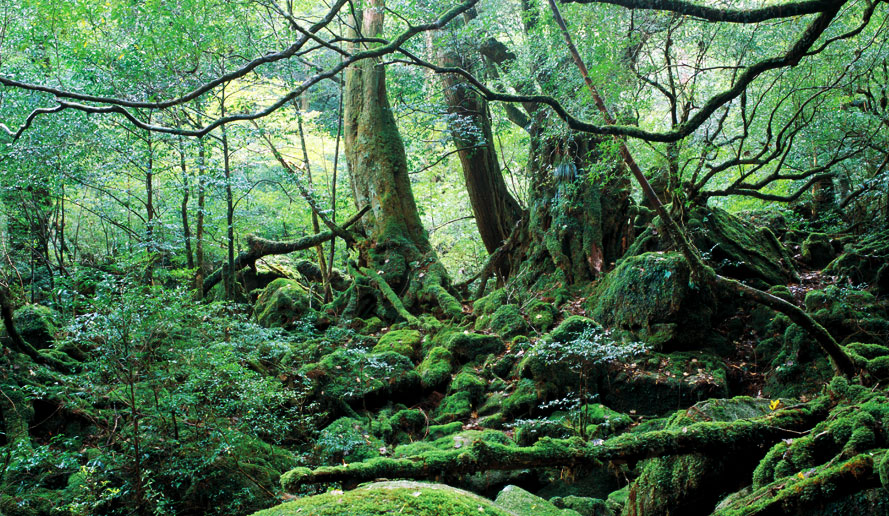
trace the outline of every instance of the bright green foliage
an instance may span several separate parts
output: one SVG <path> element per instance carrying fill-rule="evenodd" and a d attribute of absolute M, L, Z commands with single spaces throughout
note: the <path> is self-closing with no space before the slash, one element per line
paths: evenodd
<path fill-rule="evenodd" d="M 469 492 L 439 484 L 400 481 L 375 483 L 348 492 L 332 491 L 325 494 L 308 497 L 259 512 L 254 516 L 294 516 L 303 514 L 317 516 L 341 516 L 347 514 L 353 516 L 370 516 L 390 514 L 403 514 L 407 516 L 477 516 L 481 514 L 493 516 L 514 516 L 514 513 L 499 508 L 492 502 Z"/>
<path fill-rule="evenodd" d="M 392 330 L 383 335 L 380 339 L 378 343 L 373 349 L 373 353 L 392 352 L 396 352 L 409 358 L 414 359 L 418 356 L 422 340 L 422 336 L 418 330 Z"/>
<path fill-rule="evenodd" d="M 258 322 L 262 325 L 268 327 L 280 327 L 289 328 L 309 313 L 311 301 L 305 287 L 293 280 L 281 278 L 274 281 L 265 288 L 258 298 L 254 308 L 254 313 Z"/>
<path fill-rule="evenodd" d="M 338 419 L 320 431 L 315 442 L 315 449 L 318 459 L 325 464 L 336 464 L 344 462 L 356 462 L 379 456 L 383 443 L 372 435 L 361 422 L 355 419 L 346 417 Z"/>

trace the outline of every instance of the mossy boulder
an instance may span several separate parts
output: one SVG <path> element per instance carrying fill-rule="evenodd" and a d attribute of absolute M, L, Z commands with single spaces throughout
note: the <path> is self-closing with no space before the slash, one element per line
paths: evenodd
<path fill-rule="evenodd" d="M 540 301 L 535 301 L 526 310 L 529 322 L 534 329 L 543 332 L 549 331 L 554 325 L 559 313 L 558 309 L 553 304 Z"/>
<path fill-rule="evenodd" d="M 419 354 L 421 345 L 423 338 L 418 330 L 403 329 L 401 330 L 392 330 L 383 335 L 373 349 L 374 353 L 391 352 L 398 353 L 414 360 Z"/>
<path fill-rule="evenodd" d="M 555 506 L 573 510 L 582 516 L 613 516 L 606 501 L 598 498 L 584 497 L 570 495 L 563 497 L 555 497 L 550 500 Z"/>
<path fill-rule="evenodd" d="M 260 324 L 267 327 L 291 328 L 296 323 L 311 312 L 311 299 L 305 288 L 295 280 L 280 278 L 271 282 L 262 292 L 257 299 L 254 309 L 255 317 Z"/>
<path fill-rule="evenodd" d="M 468 394 L 473 404 L 477 404 L 484 396 L 487 386 L 487 381 L 479 376 L 475 371 L 468 367 L 466 367 L 457 374 L 451 382 L 449 389 L 449 393 L 457 393 L 464 392 Z"/>
<path fill-rule="evenodd" d="M 608 381 L 600 385 L 600 394 L 605 405 L 619 412 L 644 415 L 655 415 L 662 414 L 680 407 L 688 407 L 697 402 L 710 398 L 723 398 L 730 394 L 726 367 L 721 358 L 705 352 L 675 352 L 668 354 L 654 353 L 644 356 L 633 362 L 616 365 Z"/>
<path fill-rule="evenodd" d="M 868 234 L 846 245 L 842 254 L 825 267 L 823 273 L 846 279 L 855 284 L 867 284 L 881 294 L 889 293 L 889 228 L 877 232 Z"/>
<path fill-rule="evenodd" d="M 443 347 L 438 346 L 431 349 L 424 359 L 417 368 L 417 372 L 419 373 L 422 386 L 426 389 L 442 388 L 450 379 L 453 368 L 454 357 L 450 350 Z"/>
<path fill-rule="evenodd" d="M 789 254 L 771 230 L 766 227 L 759 227 L 719 208 L 699 206 L 690 212 L 686 226 L 693 241 L 697 248 L 707 255 L 708 262 L 722 275 L 749 282 L 755 286 L 766 288 L 771 285 L 791 283 L 799 279 Z"/>
<path fill-rule="evenodd" d="M 571 509 L 561 509 L 548 501 L 514 485 L 508 485 L 498 495 L 494 503 L 518 516 L 579 516 L 579 513 Z"/>
<path fill-rule="evenodd" d="M 300 374 L 312 380 L 313 392 L 315 396 L 335 405 L 343 401 L 349 403 L 361 400 L 371 403 L 380 402 L 391 396 L 400 395 L 410 398 L 418 396 L 420 378 L 411 361 L 405 356 L 395 352 L 369 353 L 361 349 L 339 349 L 323 357 L 319 362 L 306 365 L 300 369 Z"/>
<path fill-rule="evenodd" d="M 527 334 L 530 330 L 530 325 L 526 322 L 519 306 L 511 304 L 499 306 L 490 316 L 484 316 L 478 319 L 476 323 L 476 330 L 482 330 L 487 328 L 496 333 L 502 338 L 507 339 L 517 336 Z"/>
<path fill-rule="evenodd" d="M 500 508 L 491 501 L 469 492 L 445 485 L 410 481 L 393 481 L 372 483 L 347 492 L 336 490 L 323 494 L 306 497 L 255 513 L 255 516 L 295 516 L 299 515 L 326 516 L 374 516 L 388 514 L 398 514 L 406 516 L 517 516 L 510 511 Z"/>
<path fill-rule="evenodd" d="M 642 337 L 649 337 L 649 341 L 666 349 L 699 349 L 710 326 L 712 308 L 691 281 L 689 269 L 683 257 L 677 253 L 645 253 L 626 258 L 602 280 L 598 287 L 593 312 L 594 319 L 608 327 L 614 327 L 633 332 Z"/>
<path fill-rule="evenodd" d="M 13 319 L 16 329 L 22 337 L 26 341 L 36 348 L 41 349 L 49 348 L 53 342 L 58 329 L 57 325 L 60 321 L 60 314 L 51 308 L 37 304 L 29 304 L 23 306 L 14 312 Z"/>
<path fill-rule="evenodd" d="M 489 354 L 497 354 L 501 353 L 505 350 L 505 346 L 500 338 L 494 335 L 489 335 L 464 331 L 457 331 L 446 334 L 442 339 L 445 343 L 445 347 L 454 354 L 454 356 L 463 361 L 471 361 L 480 356 L 485 356 Z"/>
<path fill-rule="evenodd" d="M 817 232 L 809 234 L 807 238 L 803 241 L 801 248 L 801 255 L 802 259 L 806 264 L 815 269 L 821 269 L 828 265 L 836 256 L 836 252 L 831 239 L 827 234 Z"/>
<path fill-rule="evenodd" d="M 473 400 L 470 392 L 461 391 L 450 394 L 444 398 L 434 412 L 434 421 L 439 424 L 468 419 L 471 417 L 473 408 Z"/>

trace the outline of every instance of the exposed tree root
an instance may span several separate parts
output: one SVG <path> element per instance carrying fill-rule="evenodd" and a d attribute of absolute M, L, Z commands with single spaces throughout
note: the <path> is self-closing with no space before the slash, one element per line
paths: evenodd
<path fill-rule="evenodd" d="M 24 339 L 16 329 L 13 318 L 13 308 L 6 287 L 0 285 L 0 311 L 7 334 L 9 338 L 10 348 L 14 351 L 26 355 L 36 362 L 47 365 L 59 371 L 66 372 L 70 372 L 76 368 L 76 364 L 73 360 L 66 362 L 40 352 Z"/>
<path fill-rule="evenodd" d="M 400 316 L 413 326 L 419 326 L 419 320 L 407 310 L 402 302 L 397 295 L 388 284 L 383 277 L 371 269 L 366 267 L 360 269 L 360 272 L 369 278 L 377 287 L 384 297 L 392 306 Z"/>
<path fill-rule="evenodd" d="M 623 434 L 609 440 L 586 442 L 578 438 L 568 439 L 542 439 L 532 446 L 524 447 L 478 441 L 467 447 L 446 451 L 432 451 L 408 458 L 378 458 L 348 465 L 316 468 L 296 468 L 283 475 L 281 481 L 285 490 L 294 492 L 302 485 L 346 481 L 357 483 L 382 478 L 430 479 L 449 474 L 463 474 L 493 470 L 512 470 L 536 467 L 571 467 L 612 461 L 632 463 L 649 458 L 689 453 L 720 454 L 745 452 L 766 446 L 810 428 L 826 416 L 829 410 L 829 401 L 825 396 L 804 405 L 777 411 L 764 417 L 730 422 L 708 422 L 689 425 L 677 430 L 666 430 L 635 434 Z"/>
<path fill-rule="evenodd" d="M 773 482 L 716 510 L 713 516 L 782 516 L 788 514 L 805 514 L 805 509 L 820 506 L 827 502 L 839 500 L 845 496 L 880 486 L 880 479 L 877 469 L 881 458 L 887 454 L 883 451 L 882 456 L 863 453 L 808 474 L 803 472 Z"/>

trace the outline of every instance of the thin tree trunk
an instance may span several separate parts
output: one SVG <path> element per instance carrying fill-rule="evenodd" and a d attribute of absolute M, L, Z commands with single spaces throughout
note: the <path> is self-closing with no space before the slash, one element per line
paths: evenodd
<path fill-rule="evenodd" d="M 186 264 L 188 269 L 193 269 L 195 265 L 191 239 L 191 232 L 189 224 L 188 206 L 190 195 L 190 180 L 186 164 L 185 151 L 181 135 L 179 138 L 179 149 L 181 176 L 183 184 L 182 199 L 180 207 L 184 242 L 187 262 Z"/>
<path fill-rule="evenodd" d="M 307 150 L 302 119 L 302 114 L 297 104 L 297 123 L 305 168 L 309 185 L 309 194 L 311 195 L 314 191 L 314 185 L 311 170 L 310 162 Z M 324 291 L 324 301 L 328 303 L 332 296 L 332 292 L 329 280 L 328 271 L 325 259 L 323 246 L 320 242 L 316 247 L 318 259 L 318 264 L 322 274 L 322 287 Z M 312 225 L 314 234 L 320 233 L 320 227 L 317 213 L 313 210 L 311 214 Z"/>

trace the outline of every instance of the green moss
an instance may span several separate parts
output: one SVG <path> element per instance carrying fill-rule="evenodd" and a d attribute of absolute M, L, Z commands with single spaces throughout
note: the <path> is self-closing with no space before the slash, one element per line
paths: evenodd
<path fill-rule="evenodd" d="M 889 228 L 877 232 L 868 234 L 847 245 L 843 254 L 834 260 L 822 271 L 827 274 L 850 280 L 854 284 L 866 283 L 882 294 L 889 293 L 889 269 L 886 265 L 889 258 Z"/>
<path fill-rule="evenodd" d="M 385 328 L 385 323 L 378 317 L 371 317 L 362 321 L 361 333 L 366 334 L 373 334 L 377 333 L 381 331 Z"/>
<path fill-rule="evenodd" d="M 271 282 L 262 292 L 259 296 L 254 307 L 254 313 L 257 320 L 262 326 L 288 328 L 292 326 L 310 312 L 311 299 L 303 286 L 295 281 L 283 278 L 279 278 Z"/>
<path fill-rule="evenodd" d="M 476 300 L 473 304 L 473 310 L 476 315 L 490 315 L 499 307 L 509 303 L 511 295 L 507 290 L 502 288 L 493 291 L 489 294 Z"/>
<path fill-rule="evenodd" d="M 498 307 L 489 319 L 481 319 L 478 321 L 485 321 L 484 325 L 505 339 L 509 339 L 518 335 L 523 335 L 529 333 L 530 327 L 524 318 L 518 305 L 507 304 Z M 477 325 L 476 329 L 481 329 Z"/>
<path fill-rule="evenodd" d="M 836 253 L 832 244 L 831 239 L 827 234 L 817 232 L 809 234 L 802 244 L 801 253 L 802 258 L 807 264 L 816 269 L 821 269 L 828 265 L 835 257 Z"/>
<path fill-rule="evenodd" d="M 440 424 L 460 420 L 468 419 L 471 415 L 473 406 L 472 397 L 469 392 L 460 391 L 452 393 L 444 398 L 434 412 L 435 416 L 434 420 Z"/>
<path fill-rule="evenodd" d="M 577 315 L 571 315 L 562 321 L 554 331 L 549 336 L 547 340 L 558 342 L 569 342 L 577 339 L 587 328 L 594 327 L 601 327 L 598 323 L 592 319 Z"/>
<path fill-rule="evenodd" d="M 295 515 L 330 516 L 370 516 L 390 514 L 399 514 L 407 516 L 477 516 L 481 514 L 492 516 L 514 516 L 510 512 L 500 509 L 492 502 L 469 492 L 443 485 L 417 482 L 398 481 L 373 483 L 348 492 L 332 491 L 324 494 L 307 497 L 256 513 L 255 516 L 286 516 Z"/>
<path fill-rule="evenodd" d="M 556 507 L 571 509 L 578 513 L 581 516 L 611 516 L 612 514 L 605 500 L 594 498 L 569 495 L 569 496 L 554 498 L 550 500 Z"/>
<path fill-rule="evenodd" d="M 484 396 L 487 386 L 487 382 L 471 369 L 472 368 L 465 368 L 454 377 L 449 388 L 449 393 L 459 393 L 464 392 L 468 394 L 473 406 L 481 401 Z"/>
<path fill-rule="evenodd" d="M 23 306 L 14 312 L 13 318 L 16 329 L 25 341 L 38 349 L 44 349 L 50 347 L 58 330 L 56 322 L 60 320 L 60 314 L 51 308 L 37 304 L 29 304 Z"/>
<path fill-rule="evenodd" d="M 528 319 L 532 327 L 539 331 L 545 332 L 550 330 L 553 326 L 555 321 L 559 314 L 558 309 L 553 304 L 540 301 L 534 301 L 526 310 L 528 315 Z"/>
<path fill-rule="evenodd" d="M 348 402 L 371 397 L 381 397 L 401 393 L 409 393 L 416 390 L 420 382 L 420 377 L 413 368 L 413 363 L 406 357 L 395 352 L 369 353 L 359 349 L 340 349 L 323 357 L 319 362 L 306 365 L 300 369 L 300 374 L 312 380 L 315 395 L 335 402 L 344 401 Z"/>
<path fill-rule="evenodd" d="M 509 511 L 517 516 L 580 516 L 576 511 L 569 509 L 560 509 L 548 501 L 532 494 L 514 485 L 510 485 L 505 487 L 498 495 L 495 501 L 497 505 Z"/>
<path fill-rule="evenodd" d="M 508 416 L 516 416 L 530 413 L 539 403 L 539 396 L 535 382 L 529 379 L 521 379 L 517 384 L 515 390 L 502 402 L 502 412 Z"/>
<path fill-rule="evenodd" d="M 708 254 L 708 263 L 712 264 L 718 273 L 734 278 L 751 282 L 756 286 L 766 288 L 771 285 L 792 283 L 798 279 L 792 259 L 772 231 L 764 227 L 758 227 L 721 209 L 700 206 L 690 212 L 686 226 L 696 247 Z"/>
<path fill-rule="evenodd" d="M 373 353 L 392 352 L 398 353 L 414 360 L 418 356 L 423 338 L 419 331 L 415 330 L 392 330 L 383 335 L 373 349 Z"/>
<path fill-rule="evenodd" d="M 453 367 L 453 354 L 447 349 L 443 347 L 433 347 L 417 368 L 417 372 L 419 373 L 422 386 L 427 389 L 440 388 L 450 380 Z"/>
<path fill-rule="evenodd" d="M 445 347 L 452 352 L 454 356 L 464 361 L 471 361 L 475 359 L 479 356 L 502 353 L 505 349 L 503 342 L 499 337 L 492 335 L 487 335 L 465 331 L 462 332 L 458 331 L 449 333 L 442 337 L 445 343 Z"/>
<path fill-rule="evenodd" d="M 695 349 L 701 347 L 701 342 L 710 325 L 712 306 L 706 302 L 706 297 L 691 285 L 688 267 L 681 255 L 674 253 L 647 253 L 625 259 L 599 283 L 593 314 L 594 318 L 603 324 L 655 337 L 658 345 L 666 344 L 675 349 Z"/>

